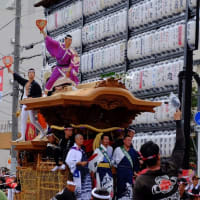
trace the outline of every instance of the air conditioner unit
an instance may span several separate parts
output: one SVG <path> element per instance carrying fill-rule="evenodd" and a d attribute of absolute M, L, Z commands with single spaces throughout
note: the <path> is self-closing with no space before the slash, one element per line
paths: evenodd
<path fill-rule="evenodd" d="M 16 7 L 16 1 L 14 0 L 9 0 L 7 4 L 6 5 L 6 9 L 10 10 L 14 10 Z"/>
<path fill-rule="evenodd" d="M 11 44 L 15 44 L 15 38 L 10 38 L 10 42 Z"/>

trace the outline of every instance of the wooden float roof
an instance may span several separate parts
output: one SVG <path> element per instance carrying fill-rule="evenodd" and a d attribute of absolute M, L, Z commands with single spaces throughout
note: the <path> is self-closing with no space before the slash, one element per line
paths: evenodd
<path fill-rule="evenodd" d="M 74 105 L 79 106 L 89 106 L 93 104 L 99 105 L 107 110 L 113 109 L 117 107 L 125 107 L 129 110 L 136 110 L 144 112 L 144 111 L 149 112 L 154 112 L 153 108 L 160 105 L 160 102 L 155 102 L 142 100 L 135 97 L 127 89 L 116 87 L 96 87 L 95 88 L 96 84 L 86 84 L 81 87 L 80 85 L 78 90 L 72 90 L 60 93 L 55 94 L 51 96 L 46 97 L 26 99 L 20 102 L 27 105 L 27 109 L 38 109 L 47 107 L 58 106 L 70 106 Z"/>
<path fill-rule="evenodd" d="M 42 151 L 46 149 L 47 141 L 48 140 L 34 140 L 30 141 L 23 141 L 19 142 L 13 141 L 12 140 L 11 145 L 15 146 L 15 150 L 28 150 L 32 151 L 34 150 L 38 151 Z"/>
<path fill-rule="evenodd" d="M 47 97 L 33 98 L 22 100 L 21 103 L 26 105 L 27 109 L 36 110 L 40 110 L 42 114 L 43 114 L 49 125 L 63 125 L 67 122 L 75 124 L 89 124 L 94 126 L 98 128 L 106 128 L 116 126 L 127 127 L 136 116 L 142 112 L 154 112 L 153 109 L 162 104 L 159 102 L 154 102 L 142 100 L 134 97 L 132 93 L 127 90 L 124 85 L 115 80 L 109 79 L 108 80 L 87 84 L 79 85 L 75 91 L 72 87 L 67 87 L 67 91 L 63 91 Z M 121 115 L 126 115 L 127 119 L 123 119 L 126 121 L 126 126 L 123 121 L 121 124 L 119 122 L 123 120 Z M 97 125 L 100 121 L 103 122 L 96 126 L 95 119 L 96 119 Z M 88 120 L 82 118 L 87 118 Z M 116 123 L 113 121 L 116 120 Z"/>

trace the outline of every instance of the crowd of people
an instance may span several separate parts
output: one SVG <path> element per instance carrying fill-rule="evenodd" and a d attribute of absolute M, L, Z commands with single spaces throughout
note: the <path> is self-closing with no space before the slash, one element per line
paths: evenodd
<path fill-rule="evenodd" d="M 69 124 L 65 128 L 65 137 L 59 140 L 51 129 L 48 133 L 47 136 L 49 142 L 47 145 L 47 155 L 51 157 L 55 160 L 56 165 L 52 170 L 53 172 L 59 170 L 66 170 L 66 168 L 71 172 L 65 189 L 54 197 L 51 199 L 72 199 L 83 200 L 98 199 L 136 200 L 157 199 L 169 199 L 173 200 L 178 199 L 198 199 L 200 190 L 198 182 L 198 177 L 194 176 L 190 182 L 182 177 L 180 171 L 184 155 L 185 142 L 181 122 L 181 112 L 177 111 L 174 116 L 176 123 L 176 144 L 170 158 L 166 160 L 161 158 L 158 145 L 150 141 L 141 146 L 140 152 L 137 152 L 133 147 L 132 142 L 135 132 L 134 130 L 130 128 L 119 134 L 115 141 L 111 141 L 109 133 L 104 133 L 101 137 L 101 142 L 98 148 L 95 149 L 92 155 L 88 153 L 84 144 L 84 136 L 78 133 L 76 134 L 73 133 L 73 129 Z"/>
<path fill-rule="evenodd" d="M 132 141 L 135 131 L 130 129 L 126 134 L 121 134 L 117 140 L 113 143 L 111 142 L 108 133 L 101 136 L 101 145 L 94 151 L 93 155 L 88 158 L 83 147 L 83 136 L 79 134 L 73 136 L 73 128 L 68 125 L 65 128 L 65 137 L 61 139 L 58 138 L 50 131 L 47 136 L 49 142 L 47 146 L 47 156 L 54 156 L 56 165 L 51 171 L 64 170 L 68 167 L 72 175 L 73 184 L 75 184 L 74 198 L 79 199 L 91 199 L 92 189 L 94 187 L 98 189 L 101 188 L 106 188 L 109 193 L 109 199 L 115 198 L 120 200 L 129 199 L 141 200 L 146 199 L 178 199 L 179 194 L 178 187 L 178 170 L 181 166 L 182 161 L 184 154 L 184 135 L 181 127 L 180 112 L 177 112 L 175 116 L 177 127 L 175 148 L 171 157 L 168 162 L 163 163 L 159 153 L 159 148 L 154 142 L 148 142 L 142 146 L 139 153 L 135 151 L 132 145 Z M 33 98 L 42 96 L 42 91 L 38 83 L 34 81 L 35 73 L 34 69 L 29 69 L 28 74 L 29 80 L 24 79 L 14 72 L 9 68 L 8 70 L 20 84 L 24 86 L 24 93 L 22 98 Z M 41 133 L 40 138 L 43 138 L 47 133 L 36 120 L 34 110 L 27 111 L 25 105 L 22 106 L 22 117 L 21 130 L 22 136 L 17 141 L 25 140 L 25 123 L 29 114 L 29 116 L 31 121 Z M 188 192 L 186 196 L 197 198 L 193 193 Z M 59 157 L 61 157 L 62 165 L 59 161 Z"/>
<path fill-rule="evenodd" d="M 52 158 L 55 162 L 55 167 L 51 169 L 52 173 L 58 170 L 67 170 L 71 173 L 68 178 L 67 185 L 62 191 L 52 198 L 52 200 L 58 199 L 85 200 L 113 199 L 122 200 L 159 200 L 198 199 L 200 191 L 198 181 L 198 177 L 193 177 L 191 184 L 180 176 L 179 169 L 181 168 L 184 155 L 185 144 L 184 135 L 182 130 L 181 117 L 181 112 L 178 110 L 173 117 L 176 122 L 176 145 L 170 158 L 166 160 L 162 160 L 159 150 L 159 146 L 155 143 L 150 141 L 142 145 L 139 153 L 134 149 L 132 142 L 135 132 L 130 128 L 123 132 L 119 136 L 115 141 L 111 141 L 109 133 L 102 134 L 100 146 L 90 155 L 87 150 L 88 146 L 84 146 L 84 136 L 79 133 L 75 134 L 70 124 L 67 124 L 64 129 L 64 138 L 58 138 L 52 129 L 44 130 L 35 118 L 35 111 L 31 110 L 26 111 L 26 106 L 23 104 L 21 116 L 21 137 L 16 141 L 25 141 L 25 136 L 26 124 L 28 116 L 33 124 L 40 132 L 40 138 L 47 136 L 48 141 L 46 153 L 47 158 Z M 78 55 L 70 47 L 72 40 L 71 36 L 67 35 L 65 39 L 65 43 L 61 44 L 51 38 L 43 31 L 40 31 L 44 36 L 47 49 L 51 55 L 56 58 L 57 62 L 48 81 L 45 86 L 44 94 L 47 95 L 53 88 L 55 83 L 63 74 L 76 84 L 79 82 L 77 76 L 79 65 Z M 34 98 L 42 96 L 42 90 L 39 84 L 34 79 L 36 71 L 32 68 L 28 70 L 28 80 L 22 77 L 8 68 L 8 72 L 11 73 L 16 81 L 23 86 L 23 93 L 22 98 Z M 7 186 L 4 174 L 5 183 L 1 178 L 1 186 Z"/>
<path fill-rule="evenodd" d="M 21 192 L 21 186 L 19 180 L 17 180 L 16 175 L 14 175 L 10 174 L 10 170 L 9 169 L 5 167 L 1 167 L 0 170 L 0 200 L 14 200 L 14 198 L 15 194 Z"/>
<path fill-rule="evenodd" d="M 107 134 L 102 135 L 101 141 L 101 145 L 94 151 L 93 155 L 88 158 L 83 145 L 83 136 L 79 134 L 75 135 L 73 133 L 73 128 L 68 125 L 65 128 L 65 137 L 61 139 L 58 138 L 50 131 L 47 136 L 49 142 L 47 146 L 47 156 L 53 155 L 56 165 L 52 170 L 53 171 L 69 169 L 72 175 L 72 179 L 76 189 L 74 192 L 76 199 L 91 199 L 92 192 L 92 188 L 106 188 L 109 193 L 110 199 L 128 200 L 129 199 L 141 200 L 146 199 L 177 199 L 179 195 L 178 188 L 178 170 L 181 166 L 182 161 L 184 154 L 184 135 L 181 127 L 180 112 L 177 112 L 175 116 L 177 127 L 175 148 L 171 157 L 168 162 L 162 162 L 159 152 L 159 146 L 150 141 L 142 146 L 139 153 L 135 151 L 132 145 L 132 140 L 135 132 L 130 129 L 126 134 L 120 134 L 117 140 L 113 143 Z M 13 74 L 15 80 L 17 80 L 24 88 L 24 93 L 22 98 L 33 98 L 42 96 L 42 90 L 38 83 L 34 81 L 35 73 L 34 69 L 29 69 L 28 74 L 28 80 L 21 77 L 9 68 L 8 71 Z M 25 123 L 29 114 L 29 116 L 31 121 L 41 133 L 40 138 L 42 139 L 47 133 L 35 119 L 35 111 L 27 111 L 25 105 L 23 105 L 22 113 L 21 136 L 17 141 L 21 141 L 25 140 Z M 61 157 L 62 164 L 60 164 L 59 159 Z M 188 193 L 190 197 L 194 193 Z"/>

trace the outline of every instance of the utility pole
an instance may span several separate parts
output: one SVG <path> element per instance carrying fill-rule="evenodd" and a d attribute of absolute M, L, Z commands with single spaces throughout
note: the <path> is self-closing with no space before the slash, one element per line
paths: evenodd
<path fill-rule="evenodd" d="M 184 62 L 184 66 L 183 70 L 179 75 L 179 96 L 181 100 L 182 104 L 182 115 L 184 123 L 183 126 L 185 137 L 186 144 L 185 145 L 185 152 L 183 162 L 183 169 L 189 169 L 190 148 L 190 135 L 191 129 L 190 125 L 191 117 L 191 107 L 192 99 L 191 101 L 192 95 L 192 79 L 194 74 L 193 71 L 193 51 L 198 49 L 199 31 L 199 1 L 197 1 L 196 12 L 195 17 L 196 15 L 196 22 L 195 41 L 195 45 L 193 48 L 189 46 L 187 37 L 188 35 L 188 27 L 187 25 L 188 21 L 194 17 L 192 13 L 192 11 L 189 7 L 189 0 L 187 0 L 186 3 L 186 15 L 185 20 L 186 24 L 185 35 L 185 41 Z"/>
<path fill-rule="evenodd" d="M 200 176 L 200 130 L 196 130 L 197 142 L 197 148 L 198 152 L 197 153 L 197 175 Z M 200 81 L 198 83 L 198 95 L 197 93 L 198 97 L 198 100 L 197 111 L 200 111 Z M 200 80 L 200 78 L 198 79 Z"/>
<path fill-rule="evenodd" d="M 20 34 L 21 16 L 21 0 L 16 0 L 16 5 L 15 32 L 15 36 L 14 55 L 14 72 L 18 73 L 19 71 L 20 52 Z M 18 120 L 16 114 L 18 105 L 19 91 L 19 87 L 17 82 L 15 81 L 14 80 L 13 89 L 12 108 L 12 140 L 16 140 L 17 139 L 18 131 Z M 17 159 L 16 151 L 14 150 L 14 146 L 12 146 L 11 149 L 11 172 L 14 173 L 16 172 L 17 161 L 16 157 Z"/>

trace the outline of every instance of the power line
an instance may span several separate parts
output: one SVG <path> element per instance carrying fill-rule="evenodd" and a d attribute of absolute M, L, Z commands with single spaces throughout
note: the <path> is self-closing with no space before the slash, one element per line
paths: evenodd
<path fill-rule="evenodd" d="M 0 99 L 6 103 L 11 104 L 12 102 L 4 99 Z"/>
<path fill-rule="evenodd" d="M 21 46 L 21 45 L 19 46 L 26 49 L 27 50 L 32 48 L 36 45 L 44 42 L 44 40 L 40 40 L 42 41 L 35 42 L 28 45 Z M 10 24 L 11 22 L 15 20 L 15 16 L 14 18 L 10 20 L 7 24 L 3 25 L 0 29 L 0 31 Z M 21 16 L 21 18 L 27 16 L 29 16 L 36 13 L 40 13 L 38 12 L 34 12 L 32 13 L 28 13 L 24 15 Z M 1 56 L 0 61 L 5 55 L 4 54 L 0 52 L 0 54 L 2 57 Z M 14 53 L 12 52 L 12 53 L 6 55 L 11 55 Z"/>
<path fill-rule="evenodd" d="M 16 19 L 16 17 L 12 18 L 11 20 L 1 27 L 0 26 L 0 31 L 4 29 L 6 27 Z M 32 13 L 28 13 L 24 15 L 23 14 L 20 18 L 27 16 L 34 15 L 32 14 L 38 13 L 40 12 L 34 12 Z"/>
<path fill-rule="evenodd" d="M 35 11 L 37 12 L 28 13 L 27 11 L 27 14 L 22 15 L 21 17 L 29 16 L 40 12 L 42 11 Z"/>
<path fill-rule="evenodd" d="M 8 116 L 12 116 L 12 115 L 8 113 L 1 110 L 0 113 L 2 113 Z"/>
<path fill-rule="evenodd" d="M 9 92 L 6 94 L 2 95 L 2 98 L 7 96 L 13 93 L 11 92 L 13 91 Z"/>
<path fill-rule="evenodd" d="M 34 47 L 35 45 L 40 44 L 44 42 L 44 40 L 41 40 L 41 41 L 30 43 L 32 44 L 21 46 L 21 45 L 19 46 L 25 49 L 28 50 Z M 1 55 L 3 56 L 1 57 L 0 58 L 1 61 L 2 59 L 5 55 L 0 52 L 0 56 Z M 22 60 L 25 59 L 29 59 L 25 57 L 23 58 L 23 57 L 19 60 L 23 59 Z M 13 55 L 14 52 L 10 53 L 12 54 L 6 54 L 9 55 Z M 35 55 L 30 58 L 35 57 L 38 55 Z"/>
<path fill-rule="evenodd" d="M 27 59 L 30 59 L 36 57 L 41 56 L 41 54 L 35 54 L 37 55 L 33 55 L 28 57 L 24 57 L 20 58 L 20 61 Z"/>
<path fill-rule="evenodd" d="M 35 45 L 40 44 L 44 42 L 44 40 L 41 40 L 41 41 L 30 43 L 32 44 L 21 46 L 21 45 L 19 46 L 27 50 L 32 49 Z M 2 60 L 2 59 L 5 55 L 4 54 L 0 52 L 0 55 L 3 57 L 0 57 L 0 60 Z M 10 53 L 12 54 L 6 54 L 9 55 L 13 55 L 14 52 Z M 23 60 L 23 56 L 21 59 Z M 32 56 L 35 57 L 37 56 Z"/>
<path fill-rule="evenodd" d="M 37 57 L 42 56 L 42 54 L 37 54 L 35 55 L 34 55 L 26 57 L 22 57 L 18 60 L 22 61 L 28 59 L 34 58 Z M 0 70 L 3 70 L 7 67 L 2 66 L 0 66 Z M 1 59 L 0 57 L 0 60 L 2 60 L 3 56 Z"/>
<path fill-rule="evenodd" d="M 12 19 L 7 23 L 1 27 L 0 26 L 0 31 L 4 29 L 6 27 L 12 22 L 14 21 L 16 17 L 15 17 Z"/>
<path fill-rule="evenodd" d="M 34 47 L 35 45 L 40 44 L 44 42 L 44 40 L 40 40 L 42 41 L 35 42 L 28 45 L 21 46 L 24 48 L 27 50 L 28 50 Z"/>

